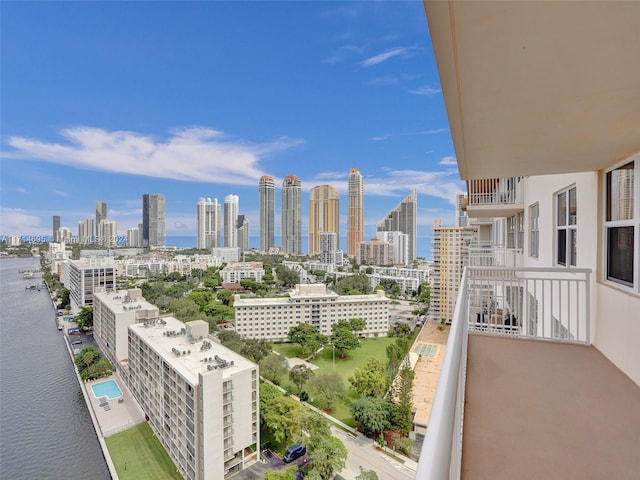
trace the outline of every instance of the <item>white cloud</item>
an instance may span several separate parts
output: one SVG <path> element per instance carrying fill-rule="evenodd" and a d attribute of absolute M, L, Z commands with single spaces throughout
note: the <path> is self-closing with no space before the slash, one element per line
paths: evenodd
<path fill-rule="evenodd" d="M 388 133 L 371 137 L 367 140 L 374 141 L 378 141 L 385 140 L 392 137 L 410 136 L 427 135 L 433 135 L 446 132 L 449 130 L 445 128 L 439 128 L 437 129 L 432 129 L 413 132 L 395 133 Z"/>
<path fill-rule="evenodd" d="M 458 180 L 456 171 L 435 171 L 399 170 L 389 170 L 386 177 L 376 178 L 365 177 L 365 190 L 367 195 L 396 196 L 403 193 L 407 194 L 412 190 L 417 190 L 418 194 L 426 195 L 446 200 L 453 205 L 455 205 L 455 195 L 464 188 L 464 184 Z"/>
<path fill-rule="evenodd" d="M 445 156 L 439 161 L 439 165 L 450 166 L 457 166 L 457 160 L 455 156 Z"/>
<path fill-rule="evenodd" d="M 432 96 L 441 93 L 441 89 L 440 88 L 428 87 L 417 88 L 419 89 L 410 90 L 409 92 L 416 95 L 427 96 Z"/>
<path fill-rule="evenodd" d="M 45 228 L 40 225 L 40 219 L 34 215 L 27 214 L 25 210 L 17 208 L 0 207 L 0 232 L 4 235 L 51 235 L 50 228 Z"/>
<path fill-rule="evenodd" d="M 60 133 L 64 140 L 61 144 L 15 136 L 9 138 L 7 142 L 14 150 L 2 152 L 3 158 L 37 160 L 78 168 L 186 181 L 221 183 L 236 185 L 253 185 L 264 173 L 259 167 L 260 160 L 277 152 L 298 146 L 302 141 L 284 137 L 267 143 L 253 144 L 228 138 L 222 132 L 202 127 L 191 127 L 173 131 L 167 137 L 162 139 L 132 131 L 109 131 L 97 128 L 83 126 L 63 129 Z"/>
<path fill-rule="evenodd" d="M 353 55 L 362 53 L 362 48 L 354 45 L 343 45 L 336 50 L 328 57 L 322 60 L 323 63 L 335 64 L 343 62 Z"/>
<path fill-rule="evenodd" d="M 363 67 L 368 67 L 382 63 L 394 57 L 399 56 L 405 55 L 407 52 L 407 48 L 401 47 L 399 48 L 395 48 L 369 58 L 364 60 L 360 62 Z"/>
<path fill-rule="evenodd" d="M 388 139 L 389 137 L 393 136 L 392 134 L 388 133 L 386 134 L 380 135 L 378 136 L 370 137 L 369 140 L 374 141 L 379 141 Z"/>

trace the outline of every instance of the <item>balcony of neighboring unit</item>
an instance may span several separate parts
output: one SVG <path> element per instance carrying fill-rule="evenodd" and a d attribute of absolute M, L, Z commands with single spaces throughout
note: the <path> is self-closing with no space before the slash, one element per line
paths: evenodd
<path fill-rule="evenodd" d="M 640 444 L 640 388 L 590 344 L 590 271 L 584 269 L 466 267 L 462 279 L 446 352 L 416 475 L 419 480 L 489 478 L 493 479 L 598 478 L 635 479 L 640 471 L 640 458 L 635 447 Z"/>
<path fill-rule="evenodd" d="M 467 180 L 467 203 L 466 210 L 469 217 L 473 219 L 473 224 L 484 223 L 488 222 L 490 218 L 499 217 L 508 217 L 524 210 L 522 186 L 522 177 L 504 177 L 502 178 L 491 178 L 485 179 Z"/>
<path fill-rule="evenodd" d="M 516 267 L 522 265 L 522 249 L 508 248 L 501 245 L 484 245 L 476 243 L 470 246 L 468 250 L 468 256 L 469 260 L 468 265 L 472 267 Z"/>

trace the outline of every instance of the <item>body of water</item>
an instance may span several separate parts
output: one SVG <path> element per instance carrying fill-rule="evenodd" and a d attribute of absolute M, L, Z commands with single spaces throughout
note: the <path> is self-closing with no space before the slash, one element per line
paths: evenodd
<path fill-rule="evenodd" d="M 23 279 L 20 269 L 39 267 L 39 258 L 4 258 L 0 262 L 0 479 L 65 479 L 109 479 L 110 475 L 104 459 L 61 332 L 56 329 L 55 312 L 46 288 L 29 292 L 24 288 L 35 281 Z"/>

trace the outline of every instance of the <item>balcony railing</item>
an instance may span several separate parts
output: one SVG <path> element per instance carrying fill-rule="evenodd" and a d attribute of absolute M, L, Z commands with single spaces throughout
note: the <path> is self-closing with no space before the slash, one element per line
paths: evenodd
<path fill-rule="evenodd" d="M 469 266 L 474 267 L 516 267 L 519 265 L 522 253 L 522 249 L 507 248 L 501 245 L 488 245 L 486 246 L 473 246 L 469 247 Z"/>
<path fill-rule="evenodd" d="M 513 204 L 522 202 L 521 191 L 521 177 L 504 177 L 502 178 L 496 178 L 469 180 L 467 181 L 468 195 L 468 207 L 479 206 Z"/>
<path fill-rule="evenodd" d="M 445 355 L 416 475 L 417 480 L 448 479 L 459 479 L 461 470 L 468 334 L 469 330 L 484 334 L 526 337 L 590 344 L 590 269 L 465 267 L 461 282 Z"/>

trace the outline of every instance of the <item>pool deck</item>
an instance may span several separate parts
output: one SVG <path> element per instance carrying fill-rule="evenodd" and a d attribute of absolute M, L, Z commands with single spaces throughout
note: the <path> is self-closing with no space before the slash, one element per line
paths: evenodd
<path fill-rule="evenodd" d="M 122 380 L 116 373 L 111 376 L 102 378 L 87 382 L 83 384 L 87 394 L 88 405 L 93 411 L 102 437 L 106 437 L 125 430 L 145 421 L 144 414 Z M 123 395 L 118 399 L 106 399 L 107 406 L 99 406 L 106 402 L 101 399 L 105 397 L 96 398 L 91 388 L 92 385 L 102 383 L 109 380 L 115 380 Z"/>

